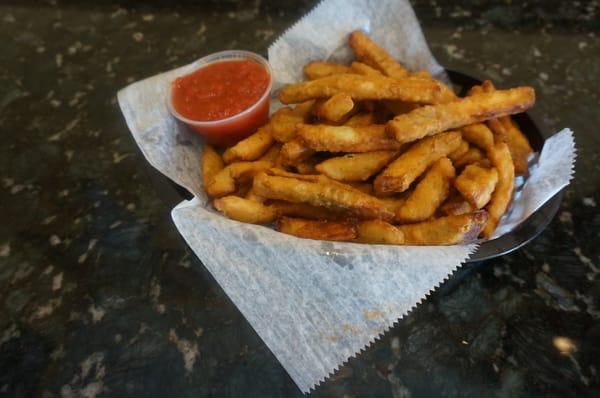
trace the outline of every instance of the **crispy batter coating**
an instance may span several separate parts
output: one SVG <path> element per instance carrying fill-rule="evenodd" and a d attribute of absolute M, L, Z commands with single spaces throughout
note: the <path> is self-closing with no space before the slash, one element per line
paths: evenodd
<path fill-rule="evenodd" d="M 365 34 L 361 31 L 353 31 L 349 37 L 349 45 L 354 51 L 358 59 L 362 60 L 365 63 L 391 77 L 398 78 L 402 78 L 408 76 L 410 72 L 396 61 L 388 52 L 378 45 Z"/>
<path fill-rule="evenodd" d="M 354 189 L 332 181 L 311 181 L 304 179 L 269 175 L 265 173 L 261 173 L 254 178 L 254 189 L 258 195 L 271 199 L 283 200 L 291 202 L 308 203 L 315 206 L 320 206 L 350 212 L 359 218 L 370 219 L 384 219 L 389 220 L 394 216 L 378 199 Z"/>
<path fill-rule="evenodd" d="M 469 144 L 466 140 L 461 140 L 461 142 L 457 149 L 452 152 L 448 155 L 448 158 L 453 162 L 455 162 L 468 152 L 469 148 Z"/>
<path fill-rule="evenodd" d="M 255 224 L 267 224 L 273 222 L 277 215 L 276 209 L 273 207 L 265 205 L 259 202 L 235 196 L 226 196 L 214 200 L 213 204 L 216 209 L 221 212 L 229 218 L 243 222 Z"/>
<path fill-rule="evenodd" d="M 336 74 L 351 73 L 352 69 L 347 66 L 335 63 L 329 62 L 312 62 L 307 64 L 304 68 L 304 73 L 308 79 L 312 80 Z"/>
<path fill-rule="evenodd" d="M 397 116 L 387 124 L 388 131 L 395 136 L 399 142 L 409 142 L 445 131 L 515 113 L 523 112 L 535 103 L 535 95 L 532 87 L 520 87 L 515 89 L 501 90 L 457 99 L 451 102 L 421 107 L 414 110 L 407 114 Z"/>
<path fill-rule="evenodd" d="M 386 136 L 384 125 L 374 125 L 362 127 L 320 125 L 301 124 L 297 126 L 297 135 L 303 139 L 305 145 L 317 151 L 342 152 L 366 152 L 382 150 L 395 150 L 399 149 L 401 145 L 397 141 Z"/>
<path fill-rule="evenodd" d="M 439 206 L 448 196 L 450 189 L 452 180 L 455 176 L 455 172 L 451 162 L 448 158 L 443 157 L 433 164 L 416 186 L 414 190 L 396 212 L 394 221 L 400 223 L 411 223 L 423 221 L 432 217 Z"/>
<path fill-rule="evenodd" d="M 390 192 L 403 192 L 434 162 L 457 149 L 461 141 L 461 134 L 457 131 L 452 131 L 426 138 L 414 144 L 384 170 L 374 181 L 375 192 L 379 194 Z"/>
<path fill-rule="evenodd" d="M 497 141 L 502 141 L 507 143 L 514 163 L 516 175 L 526 175 L 528 172 L 528 160 L 533 151 L 526 136 L 522 132 L 510 116 L 506 116 L 488 121 L 488 125 L 493 132 Z M 483 91 L 487 93 L 497 91 L 491 81 L 485 80 L 481 86 Z"/>
<path fill-rule="evenodd" d="M 489 125 L 495 135 L 499 140 L 507 143 L 514 163 L 516 175 L 527 175 L 529 166 L 528 165 L 529 158 L 533 151 L 528 140 L 513 120 L 512 118 L 508 117 L 498 119 L 489 121 Z"/>
<path fill-rule="evenodd" d="M 274 140 L 270 131 L 268 125 L 258 129 L 255 133 L 240 141 L 232 147 L 227 148 L 223 154 L 223 160 L 228 164 L 237 161 L 250 161 L 255 160 L 262 156 L 269 148 L 272 144 Z"/>
<path fill-rule="evenodd" d="M 297 165 L 305 160 L 311 156 L 315 151 L 307 146 L 302 139 L 298 137 L 293 139 L 282 146 L 280 151 L 279 158 L 278 162 L 285 166 Z"/>
<path fill-rule="evenodd" d="M 412 77 L 433 80 L 428 72 L 423 70 L 411 73 L 399 63 L 384 49 L 377 44 L 361 31 L 353 31 L 349 37 L 349 44 L 354 51 L 358 59 L 364 62 L 358 62 L 359 65 L 352 64 L 351 68 L 358 73 L 366 75 L 373 75 L 378 71 L 389 77 L 398 78 Z M 443 100 L 440 102 L 446 102 L 450 101 L 456 97 L 450 88 L 444 84 L 440 82 L 440 85 L 443 92 Z M 365 68 L 364 65 L 370 69 Z"/>
<path fill-rule="evenodd" d="M 318 100 L 315 106 L 315 115 L 320 119 L 335 123 L 340 123 L 350 116 L 355 107 L 354 101 L 352 99 L 347 93 L 338 93 L 328 99 Z"/>
<path fill-rule="evenodd" d="M 275 228 L 280 232 L 296 236 L 302 238 L 318 240 L 343 241 L 347 241 L 354 240 L 357 235 L 357 230 L 355 224 L 349 221 L 319 221 L 287 217 L 281 217 L 276 221 Z"/>
<path fill-rule="evenodd" d="M 360 221 L 357 226 L 358 228 L 358 234 L 357 241 L 362 243 L 381 244 L 390 244 L 401 245 L 405 243 L 404 236 L 400 230 L 390 223 L 380 220 L 367 220 L 365 221 Z"/>
<path fill-rule="evenodd" d="M 494 145 L 494 137 L 492 131 L 484 124 L 482 123 L 472 124 L 473 125 L 464 126 L 461 130 L 463 139 L 472 144 L 483 150 L 487 150 Z"/>
<path fill-rule="evenodd" d="M 479 209 L 483 208 L 489 201 L 497 183 L 498 179 L 498 174 L 495 168 L 484 168 L 474 164 L 471 164 L 466 166 L 460 175 L 456 179 L 454 183 L 455 187 L 460 193 L 474 208 Z"/>
<path fill-rule="evenodd" d="M 398 151 L 375 151 L 371 152 L 347 154 L 343 156 L 330 158 L 320 163 L 316 166 L 316 171 L 336 180 L 343 181 L 365 181 L 378 172 L 390 162 L 396 155 Z"/>
<path fill-rule="evenodd" d="M 356 61 L 354 61 L 351 65 L 351 69 L 353 73 L 356 73 L 361 75 L 370 76 L 384 76 L 383 73 L 376 69 L 364 63 Z"/>
<path fill-rule="evenodd" d="M 514 179 L 515 173 L 510 151 L 506 143 L 502 142 L 495 144 L 488 152 L 488 157 L 498 172 L 498 180 L 490 201 L 486 207 L 486 209 L 489 214 L 489 219 L 483 231 L 483 237 L 489 239 L 495 230 L 502 216 L 508 208 L 512 200 L 514 189 Z"/>
<path fill-rule="evenodd" d="M 432 104 L 443 101 L 445 92 L 438 81 L 429 79 L 413 78 L 396 79 L 382 76 L 366 76 L 355 74 L 339 74 L 299 83 L 289 85 L 282 89 L 279 94 L 280 101 L 285 104 L 296 103 L 319 98 L 328 98 L 339 93 L 345 93 L 351 96 L 353 100 L 369 100 L 394 99 L 417 103 Z"/>
<path fill-rule="evenodd" d="M 287 142 L 291 140 L 295 137 L 296 133 L 295 129 L 297 124 L 306 122 L 314 105 L 314 101 L 307 101 L 297 105 L 295 108 L 287 107 L 280 108 L 272 115 L 268 126 L 273 138 L 279 142 Z"/>
<path fill-rule="evenodd" d="M 367 182 L 346 182 L 344 183 L 364 193 L 371 195 L 373 195 L 373 187 L 371 183 Z"/>
<path fill-rule="evenodd" d="M 203 178 L 203 183 L 206 188 L 211 185 L 215 175 L 224 168 L 224 164 L 223 160 L 213 147 L 208 144 L 204 146 L 201 161 L 202 174 Z"/>
<path fill-rule="evenodd" d="M 466 152 L 461 156 L 457 159 L 453 161 L 453 163 L 456 169 L 461 169 L 466 166 L 470 164 L 478 163 L 485 159 L 485 153 L 478 148 L 474 147 L 470 147 L 467 152 Z"/>
<path fill-rule="evenodd" d="M 441 214 L 449 215 L 459 215 L 473 212 L 475 210 L 458 192 L 454 191 L 448 198 L 440 207 Z"/>
<path fill-rule="evenodd" d="M 483 228 L 488 218 L 487 212 L 481 210 L 475 212 L 459 215 L 453 215 L 430 220 L 415 224 L 407 224 L 398 226 L 399 231 L 403 233 L 406 245 L 448 245 L 466 243 L 475 240 Z"/>
<path fill-rule="evenodd" d="M 397 213 L 399 209 L 403 206 L 408 196 L 408 191 L 401 194 L 386 197 L 378 198 L 383 203 L 386 208 L 395 214 Z"/>

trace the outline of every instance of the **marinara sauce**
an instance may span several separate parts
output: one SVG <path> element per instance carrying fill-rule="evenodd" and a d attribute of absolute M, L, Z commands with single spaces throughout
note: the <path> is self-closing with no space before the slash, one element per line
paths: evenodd
<path fill-rule="evenodd" d="M 172 83 L 171 98 L 172 105 L 179 117 L 204 136 L 209 143 L 221 146 L 231 145 L 251 134 L 268 121 L 269 96 L 265 95 L 271 83 L 271 77 L 269 71 L 262 65 L 254 60 L 238 58 L 213 62 L 187 75 L 178 78 Z"/>

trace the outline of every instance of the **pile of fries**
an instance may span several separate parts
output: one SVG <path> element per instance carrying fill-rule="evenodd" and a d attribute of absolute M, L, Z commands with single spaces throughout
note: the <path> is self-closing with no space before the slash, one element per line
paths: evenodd
<path fill-rule="evenodd" d="M 222 155 L 209 146 L 205 147 L 202 162 L 204 184 L 215 208 L 230 218 L 247 223 L 272 224 L 278 231 L 304 238 L 382 244 L 411 245 L 450 245 L 491 237 L 500 219 L 509 207 L 513 195 L 515 175 L 526 175 L 532 150 L 527 139 L 509 115 L 525 111 L 535 103 L 535 92 L 530 86 L 497 91 L 489 80 L 472 88 L 466 98 L 457 97 L 450 87 L 432 77 L 425 71 L 410 72 L 362 32 L 356 31 L 349 35 L 349 43 L 357 59 L 350 66 L 325 62 L 311 62 L 303 68 L 308 81 L 287 86 L 280 91 L 279 100 L 286 106 L 274 113 L 269 122 L 252 135 L 224 151 Z"/>

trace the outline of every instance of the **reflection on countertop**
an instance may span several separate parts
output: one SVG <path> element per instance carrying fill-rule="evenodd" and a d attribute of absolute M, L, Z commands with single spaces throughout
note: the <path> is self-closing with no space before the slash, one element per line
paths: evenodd
<path fill-rule="evenodd" d="M 239 47 L 264 53 L 269 44 L 317 1 L 179 1 L 177 6 L 165 1 L 80 2 L 53 0 L 44 2 L 9 1 L 0 5 L 0 35 L 3 39 L 0 68 L 0 252 L 0 396 L 268 396 L 302 396 L 285 371 L 180 238 L 169 217 L 169 205 L 149 179 L 146 162 L 133 143 L 116 105 L 116 91 L 130 82 L 178 66 L 214 51 Z M 381 339 L 315 390 L 314 396 L 600 396 L 600 239 L 598 135 L 600 92 L 600 7 L 599 1 L 563 2 L 558 1 L 504 2 L 461 1 L 453 6 L 421 0 L 412 2 L 436 57 L 446 67 L 492 78 L 498 86 L 534 85 L 538 94 L 537 112 L 548 129 L 573 128 L 578 149 L 576 177 L 566 192 L 559 214 L 546 231 L 524 248 L 505 257 L 465 267 Z"/>

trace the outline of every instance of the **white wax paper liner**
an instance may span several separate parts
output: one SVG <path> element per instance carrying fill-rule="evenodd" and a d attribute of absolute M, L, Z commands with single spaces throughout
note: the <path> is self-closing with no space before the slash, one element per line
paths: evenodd
<path fill-rule="evenodd" d="M 244 224 L 225 218 L 212 209 L 203 188 L 199 169 L 202 141 L 171 117 L 165 104 L 170 82 L 176 77 L 194 69 L 194 63 L 130 85 L 118 93 L 118 101 L 134 139 L 149 162 L 165 175 L 194 194 L 194 200 L 181 202 L 172 212 L 173 221 L 185 240 L 278 359 L 302 391 L 306 392 L 327 377 L 349 358 L 373 342 L 438 286 L 477 248 L 474 244 L 445 247 L 408 247 L 338 243 L 304 240 L 278 233 L 266 227 Z M 426 69 L 440 77 L 443 70 L 431 55 L 410 5 L 404 0 L 379 1 L 376 8 L 367 0 L 326 0 L 277 40 L 268 52 L 278 86 L 300 79 L 302 66 L 309 61 L 320 59 L 348 59 L 349 52 L 345 43 L 348 32 L 357 29 L 365 30 L 411 70 Z M 512 229 L 566 185 L 570 181 L 575 155 L 571 130 L 564 130 L 547 141 L 538 163 L 500 227 L 505 232 Z"/>

